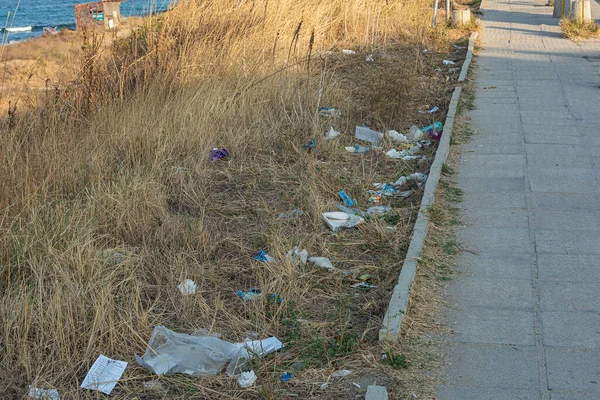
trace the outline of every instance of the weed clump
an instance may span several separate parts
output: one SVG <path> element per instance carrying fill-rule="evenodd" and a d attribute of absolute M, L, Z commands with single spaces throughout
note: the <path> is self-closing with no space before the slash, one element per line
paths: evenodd
<path fill-rule="evenodd" d="M 564 37 L 573 40 L 579 40 L 600 37 L 600 26 L 597 22 L 593 21 L 589 22 L 583 22 L 579 20 L 575 19 L 567 18 L 562 18 L 559 23 L 561 29 Z"/>

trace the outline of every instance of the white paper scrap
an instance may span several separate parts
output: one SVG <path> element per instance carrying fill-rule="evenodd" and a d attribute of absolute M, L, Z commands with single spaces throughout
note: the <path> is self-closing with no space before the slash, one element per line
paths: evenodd
<path fill-rule="evenodd" d="M 57 389 L 42 389 L 34 387 L 30 385 L 28 393 L 29 398 L 33 400 L 60 400 L 59 394 Z"/>
<path fill-rule="evenodd" d="M 367 141 L 372 143 L 377 144 L 383 139 L 384 135 L 385 134 L 370 129 L 366 127 L 356 126 L 355 134 L 355 138 L 361 140 Z"/>
<path fill-rule="evenodd" d="M 113 360 L 101 354 L 93 364 L 80 387 L 82 388 L 93 390 L 97 390 L 105 394 L 110 394 L 123 374 L 127 366 L 128 362 L 117 360 Z"/>

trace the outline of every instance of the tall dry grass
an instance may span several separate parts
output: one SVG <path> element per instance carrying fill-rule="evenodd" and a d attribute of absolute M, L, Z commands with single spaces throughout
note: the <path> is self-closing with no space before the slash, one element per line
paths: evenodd
<path fill-rule="evenodd" d="M 320 212 L 334 209 L 340 188 L 366 204 L 365 191 L 372 182 L 388 180 L 424 167 L 385 159 L 380 153 L 354 157 L 342 149 L 350 143 L 354 125 L 369 122 L 374 129 L 404 129 L 414 121 L 414 111 L 434 89 L 426 76 L 420 45 L 430 43 L 425 27 L 430 14 L 428 1 L 338 0 L 227 1 L 185 1 L 168 13 L 150 20 L 130 37 L 117 41 L 112 49 L 104 51 L 96 34 L 85 34 L 79 79 L 72 85 L 48 90 L 38 106 L 10 114 L 2 123 L 0 157 L 0 397 L 13 399 L 25 395 L 27 386 L 58 387 L 62 398 L 99 397 L 78 387 L 98 353 L 132 362 L 112 398 L 279 398 L 294 390 L 302 397 L 354 398 L 347 385 L 333 385 L 328 393 L 312 393 L 332 369 L 347 366 L 382 369 L 369 353 L 402 261 L 418 199 L 392 203 L 397 209 L 390 219 L 372 219 L 355 231 L 333 236 L 320 221 Z M 257 388 L 241 391 L 233 380 L 222 377 L 192 378 L 177 376 L 162 380 L 164 391 L 143 389 L 151 374 L 133 363 L 133 352 L 142 353 L 155 324 L 188 333 L 203 328 L 236 342 L 254 331 L 260 336 L 275 335 L 286 341 L 286 351 L 255 366 L 259 379 Z M 330 257 L 338 269 L 335 273 L 290 265 L 284 254 L 295 245 L 308 249 L 311 254 Z M 331 123 L 317 115 L 318 106 L 334 106 L 345 112 L 334 124 L 344 137 L 328 143 L 321 139 Z M 274 304 L 266 299 L 244 304 L 234 291 L 254 287 L 280 295 L 284 302 Z M 293 388 L 283 387 L 277 377 L 294 361 L 303 360 L 307 370 L 296 378 Z M 360 293 L 349 287 L 356 279 L 340 271 L 371 274 L 379 289 Z M 377 66 L 366 68 L 363 57 L 347 58 L 338 53 L 342 46 L 376 53 Z M 183 297 L 175 286 L 187 277 L 198 283 L 197 295 Z M 214 147 L 226 147 L 232 157 L 210 163 L 207 152 Z M 252 256 L 263 248 L 280 261 L 272 264 L 256 263 Z M 277 219 L 278 214 L 299 207 L 307 214 L 299 220 Z M 316 137 L 317 151 L 307 152 L 301 146 Z"/>

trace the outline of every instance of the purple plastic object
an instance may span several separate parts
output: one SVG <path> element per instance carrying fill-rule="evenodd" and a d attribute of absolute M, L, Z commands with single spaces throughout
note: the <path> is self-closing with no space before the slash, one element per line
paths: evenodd
<path fill-rule="evenodd" d="M 220 149 L 219 148 L 215 148 L 211 150 L 209 155 L 212 162 L 216 161 L 223 158 L 228 157 L 229 155 L 228 151 L 224 148 Z"/>

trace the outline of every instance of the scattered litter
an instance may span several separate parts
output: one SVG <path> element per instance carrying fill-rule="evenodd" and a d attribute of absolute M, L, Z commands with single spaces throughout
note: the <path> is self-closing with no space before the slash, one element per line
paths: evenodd
<path fill-rule="evenodd" d="M 29 388 L 28 395 L 31 400 L 60 400 L 59 394 L 57 389 L 41 389 L 34 387 L 30 385 Z"/>
<path fill-rule="evenodd" d="M 366 141 L 370 142 L 374 144 L 378 144 L 383 138 L 385 134 L 369 129 L 371 128 L 356 126 L 355 137 L 357 139 Z"/>
<path fill-rule="evenodd" d="M 360 283 L 353 284 L 352 287 L 355 288 L 361 288 L 367 289 L 375 288 L 379 287 L 376 285 L 372 285 L 366 282 L 358 282 Z"/>
<path fill-rule="evenodd" d="M 456 49 L 460 49 L 458 50 L 462 49 L 464 49 L 467 47 L 463 46 L 459 46 L 455 44 L 453 44 L 453 47 Z"/>
<path fill-rule="evenodd" d="M 438 106 L 434 106 L 434 107 L 427 111 L 418 111 L 418 113 L 422 114 L 429 113 L 431 114 L 436 112 L 439 111 L 439 107 Z"/>
<path fill-rule="evenodd" d="M 373 277 L 371 274 L 361 274 L 357 279 L 361 281 L 365 282 L 369 280 Z"/>
<path fill-rule="evenodd" d="M 308 258 L 308 261 L 314 264 L 319 267 L 324 268 L 330 271 L 334 271 L 334 267 L 333 265 L 329 259 L 325 257 L 312 257 Z"/>
<path fill-rule="evenodd" d="M 331 374 L 331 377 L 344 377 L 350 375 L 352 372 L 352 370 L 347 370 L 343 369 L 345 370 L 338 370 Z"/>
<path fill-rule="evenodd" d="M 292 377 L 292 374 L 288 372 L 284 372 L 281 376 L 280 378 L 284 383 L 289 381 Z"/>
<path fill-rule="evenodd" d="M 406 176 L 402 176 L 395 182 L 390 185 L 397 186 L 401 186 L 405 184 L 410 181 L 425 182 L 427 179 L 428 175 L 421 173 L 413 173 L 413 174 Z"/>
<path fill-rule="evenodd" d="M 423 51 L 425 53 L 427 53 L 429 50 L 425 48 Z"/>
<path fill-rule="evenodd" d="M 145 388 L 151 390 L 163 390 L 165 389 L 161 382 L 157 380 L 149 380 L 151 381 L 143 382 L 144 389 Z"/>
<path fill-rule="evenodd" d="M 353 146 L 345 147 L 345 150 L 352 153 L 364 153 L 370 150 L 370 148 L 365 146 L 357 145 Z"/>
<path fill-rule="evenodd" d="M 304 215 L 304 213 L 301 209 L 295 208 L 288 213 L 281 213 L 279 214 L 279 218 L 298 218 Z"/>
<path fill-rule="evenodd" d="M 190 171 L 187 168 L 183 167 L 172 167 L 172 169 L 176 172 L 181 173 Z"/>
<path fill-rule="evenodd" d="M 123 374 L 127 366 L 128 362 L 117 360 L 113 360 L 103 355 L 100 355 L 93 364 L 81 385 L 81 388 L 100 391 L 105 394 L 109 395 L 112 391 Z"/>
<path fill-rule="evenodd" d="M 382 195 L 390 197 L 403 197 L 402 194 L 398 189 L 394 188 L 393 184 L 387 183 L 383 184 L 377 184 L 382 186 L 380 187 L 381 191 L 370 191 L 369 193 L 373 195 L 374 196 L 382 196 Z"/>
<path fill-rule="evenodd" d="M 338 210 L 346 213 L 350 215 L 357 216 L 364 216 L 366 213 L 356 208 L 350 208 L 343 205 L 338 204 L 336 207 Z"/>
<path fill-rule="evenodd" d="M 366 58 L 366 62 L 373 62 L 375 61 L 373 55 L 368 55 Z"/>
<path fill-rule="evenodd" d="M 351 197 L 346 194 L 344 190 L 342 190 L 338 192 L 338 194 L 347 207 L 351 207 L 354 206 L 355 202 Z"/>
<path fill-rule="evenodd" d="M 229 155 L 228 151 L 224 148 L 220 149 L 218 148 L 214 148 L 210 151 L 209 155 L 210 159 L 212 162 L 228 157 Z"/>
<path fill-rule="evenodd" d="M 275 261 L 275 258 L 274 258 L 270 256 L 264 251 L 263 250 L 259 250 L 257 254 L 256 254 L 254 258 L 258 261 L 270 263 Z"/>
<path fill-rule="evenodd" d="M 452 67 L 454 68 L 449 68 L 448 71 L 450 73 L 454 73 L 460 71 L 460 68 L 456 67 Z"/>
<path fill-rule="evenodd" d="M 453 61 L 447 60 L 443 60 L 443 64 L 447 66 L 448 65 L 453 65 L 456 63 Z"/>
<path fill-rule="evenodd" d="M 248 388 L 252 386 L 253 386 L 257 379 L 257 377 L 254 372 L 253 370 L 246 372 L 242 372 L 239 378 L 238 379 L 238 383 L 241 388 Z"/>
<path fill-rule="evenodd" d="M 330 129 L 326 135 L 325 136 L 325 140 L 329 140 L 333 139 L 341 134 L 340 132 L 335 131 L 333 127 L 330 127 Z"/>
<path fill-rule="evenodd" d="M 408 143 L 408 139 L 405 135 L 401 134 L 394 130 L 390 130 L 385 133 L 385 137 L 396 143 Z"/>
<path fill-rule="evenodd" d="M 401 159 L 408 161 L 418 159 L 422 157 L 418 156 L 417 156 L 410 154 L 405 150 L 400 151 L 400 152 L 395 149 L 391 149 L 385 153 L 386 156 L 390 158 Z"/>
<path fill-rule="evenodd" d="M 322 392 L 323 391 L 327 390 L 329 386 L 328 383 L 324 383 L 320 385 L 319 388 Z"/>
<path fill-rule="evenodd" d="M 488 87 L 483 87 L 483 89 L 495 89 L 498 87 L 494 86 L 486 86 Z"/>
<path fill-rule="evenodd" d="M 425 133 L 428 133 L 434 130 L 436 130 L 438 131 L 443 129 L 443 125 L 440 121 L 436 121 L 435 123 L 420 129 Z"/>
<path fill-rule="evenodd" d="M 162 326 L 156 326 L 153 331 L 143 357 L 135 356 L 137 363 L 141 366 L 148 369 L 158 375 L 181 373 L 196 376 L 206 376 L 218 374 L 228 361 L 227 375 L 234 376 L 240 374 L 243 367 L 247 365 L 247 360 L 255 356 L 262 357 L 282 348 L 283 344 L 275 337 L 259 340 L 233 343 L 210 336 L 195 336 L 175 332 Z"/>
<path fill-rule="evenodd" d="M 342 52 L 343 54 L 352 55 L 356 54 L 356 52 L 352 50 L 348 49 L 342 49 Z"/>
<path fill-rule="evenodd" d="M 294 362 L 291 366 L 291 368 L 297 371 L 299 371 L 303 369 L 305 365 L 304 364 L 303 362 Z"/>
<path fill-rule="evenodd" d="M 414 125 L 410 127 L 409 132 L 406 136 L 409 141 L 416 141 L 421 140 L 424 134 L 423 134 L 422 130 L 417 127 L 417 126 Z"/>
<path fill-rule="evenodd" d="M 322 214 L 322 218 L 332 231 L 337 232 L 344 228 L 350 228 L 354 227 L 364 221 L 364 219 L 358 216 L 353 215 L 343 212 L 327 212 Z"/>
<path fill-rule="evenodd" d="M 361 385 L 355 382 L 353 382 L 353 386 L 360 389 L 361 387 Z"/>
<path fill-rule="evenodd" d="M 186 279 L 178 285 L 178 288 L 183 295 L 190 295 L 195 293 L 197 287 L 194 281 L 189 279 Z"/>
<path fill-rule="evenodd" d="M 261 296 L 262 292 L 263 291 L 259 288 L 253 288 L 246 292 L 241 290 L 236 291 L 236 294 L 240 297 L 246 302 L 251 301 L 253 301 L 257 299 Z"/>
<path fill-rule="evenodd" d="M 385 206 L 377 206 L 369 207 L 366 212 L 370 215 L 379 215 L 387 213 L 392 211 L 392 207 L 391 207 L 387 205 Z"/>
<path fill-rule="evenodd" d="M 312 149 L 316 147 L 316 144 L 314 139 L 312 139 L 307 143 L 302 145 L 305 150 L 309 150 Z"/>
<path fill-rule="evenodd" d="M 371 203 L 380 203 L 382 198 L 383 194 L 382 192 L 371 192 L 370 191 L 371 195 L 368 200 Z"/>
<path fill-rule="evenodd" d="M 305 265 L 307 262 L 309 255 L 308 251 L 305 249 L 299 251 L 298 247 L 294 247 L 292 250 L 288 251 L 287 256 L 290 261 L 293 265 L 298 265 L 300 264 Z"/>
<path fill-rule="evenodd" d="M 322 117 L 338 117 L 341 115 L 341 111 L 335 109 L 335 108 L 322 107 L 318 109 L 319 113 Z"/>

